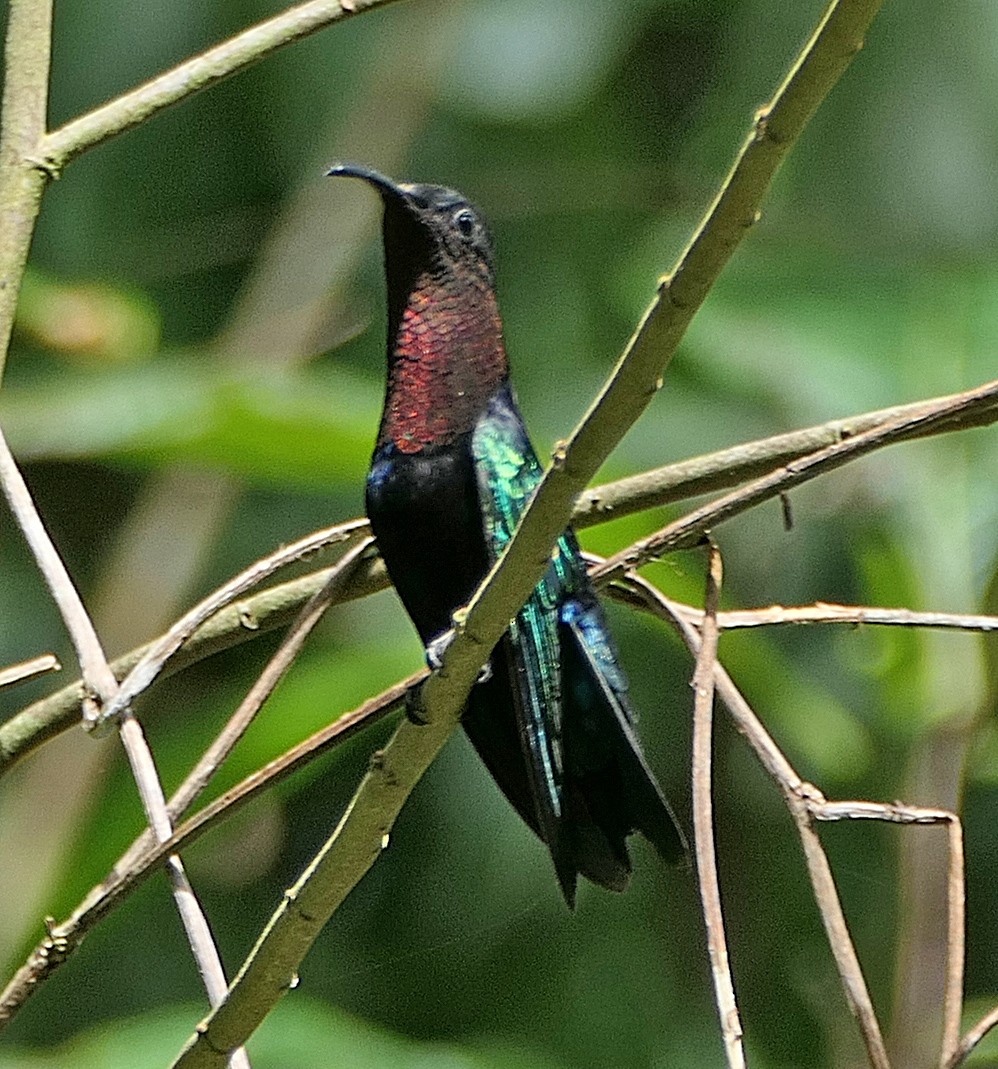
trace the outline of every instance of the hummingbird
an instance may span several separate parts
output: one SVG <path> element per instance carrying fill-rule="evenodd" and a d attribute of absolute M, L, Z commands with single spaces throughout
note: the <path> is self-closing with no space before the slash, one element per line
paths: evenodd
<path fill-rule="evenodd" d="M 327 174 L 362 179 L 381 195 L 387 302 L 387 383 L 385 401 L 366 487 L 367 513 L 386 569 L 424 645 L 429 666 L 436 667 L 453 633 L 453 615 L 467 603 L 510 539 L 542 475 L 512 388 L 496 294 L 493 241 L 480 212 L 459 192 L 437 185 L 396 182 L 365 166 L 339 162 Z M 678 860 L 686 852 L 682 832 L 640 749 L 626 680 L 602 607 L 591 584 L 576 537 L 568 528 L 554 547 L 548 569 L 490 657 L 461 717 L 465 732 L 504 795 L 549 850 L 565 902 L 574 908 L 578 875 L 613 891 L 625 890 L 632 870 L 625 839 L 638 830 L 666 860 Z"/>

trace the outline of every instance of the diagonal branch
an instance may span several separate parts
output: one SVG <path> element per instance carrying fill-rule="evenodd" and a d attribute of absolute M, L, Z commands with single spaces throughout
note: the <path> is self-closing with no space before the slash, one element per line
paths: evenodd
<path fill-rule="evenodd" d="M 989 405 L 998 395 L 998 380 L 969 391 L 925 404 L 920 409 L 889 420 L 855 436 L 807 455 L 697 509 L 609 559 L 597 574 L 605 581 L 616 579 L 654 558 L 675 550 L 692 548 L 702 542 L 705 532 L 761 503 L 884 446 L 924 435 L 930 429 L 949 425 L 967 409 L 983 402 Z"/>
<path fill-rule="evenodd" d="M 576 501 L 573 522 L 578 528 L 703 494 L 725 490 L 747 479 L 755 478 L 827 446 L 833 445 L 880 426 L 920 414 L 926 405 L 942 404 L 968 395 L 961 393 L 876 410 L 741 444 L 624 478 L 612 483 L 585 490 Z M 998 382 L 982 385 L 952 421 L 914 428 L 903 437 L 905 441 L 998 422 Z"/>
<path fill-rule="evenodd" d="M 854 416 L 719 451 L 593 488 L 579 498 L 571 522 L 580 528 L 712 490 L 724 489 L 777 463 L 800 459 L 817 448 L 851 439 L 865 431 L 924 414 L 925 408 L 955 405 L 953 418 L 909 428 L 897 436 L 906 440 L 989 424 L 998 420 L 998 381 L 971 391 Z M 272 588 L 241 602 L 235 611 L 226 605 L 279 567 L 339 540 L 337 532 L 367 533 L 366 521 L 356 520 L 309 536 L 259 561 L 208 597 L 218 608 L 154 672 L 174 673 L 187 665 L 274 628 L 288 624 L 301 606 L 322 586 L 329 574 L 325 570 Z M 83 693 L 78 681 L 29 706 L 0 726 L 0 774 L 54 735 L 76 724 Z M 373 562 L 365 572 L 362 568 L 342 594 L 342 601 L 357 598 L 384 588 L 389 583 L 381 562 Z M 112 663 L 116 677 L 122 679 L 155 647 L 172 646 L 165 637 L 132 651 Z M 879 445 L 890 445 L 894 439 L 887 437 Z M 624 553 L 637 552 L 631 546 Z"/>
<path fill-rule="evenodd" d="M 850 1007 L 859 1024 L 873 1069 L 891 1069 L 856 950 L 852 942 L 829 862 L 812 824 L 817 821 L 869 819 L 904 825 L 945 825 L 948 831 L 948 905 L 946 929 L 947 971 L 944 1011 L 944 1031 L 939 1063 L 946 1069 L 954 1069 L 981 1037 L 989 1025 L 987 1017 L 960 1042 L 959 1027 L 963 990 L 965 903 L 963 831 L 959 816 L 947 810 L 860 801 L 828 802 L 814 786 L 800 779 L 720 664 L 715 662 L 715 684 L 738 730 L 744 735 L 782 792 L 797 826 L 816 900 Z M 699 658 L 704 641 L 684 612 L 641 577 L 631 573 L 626 580 L 646 605 L 677 629 L 692 654 Z"/>
<path fill-rule="evenodd" d="M 92 622 L 61 558 L 46 531 L 4 437 L 0 432 L 0 486 L 22 531 L 66 626 L 77 655 L 85 685 L 84 709 L 111 700 L 118 685 L 107 661 Z M 227 986 L 220 956 L 179 856 L 171 854 L 166 863 L 177 908 L 211 1004 L 216 1004 L 223 996 Z M 159 841 L 169 839 L 173 829 L 166 807 L 165 798 L 152 756 L 139 723 L 129 714 L 119 721 L 119 734 L 131 767 L 149 826 Z M 249 1069 L 249 1061 L 238 1045 L 229 1052 L 230 1069 Z"/>
<path fill-rule="evenodd" d="M 715 662 L 715 685 L 737 729 L 747 740 L 761 762 L 780 789 L 798 828 L 815 896 L 850 1008 L 857 1018 L 872 1066 L 876 1069 L 890 1069 L 879 1025 L 855 948 L 852 942 L 828 860 L 813 828 L 809 804 L 821 795 L 799 777 L 720 663 Z M 649 606 L 676 628 L 693 656 L 698 657 L 702 639 L 694 627 L 672 611 L 670 602 L 657 589 L 634 573 L 627 580 Z"/>
<path fill-rule="evenodd" d="M 185 614 L 162 636 L 149 645 L 126 675 L 112 699 L 90 717 L 89 726 L 99 727 L 121 715 L 141 693 L 153 683 L 167 662 L 193 634 L 210 618 L 241 595 L 284 566 L 332 545 L 347 542 L 369 528 L 365 520 L 355 520 L 327 528 L 298 540 L 257 561 L 201 601 Z"/>
<path fill-rule="evenodd" d="M 46 166 L 57 175 L 65 165 L 85 151 L 139 124 L 160 111 L 213 85 L 257 62 L 277 50 L 306 37 L 332 23 L 389 3 L 393 0 L 309 0 L 251 27 L 90 112 L 71 121 L 47 135 L 43 146 Z"/>
<path fill-rule="evenodd" d="M 373 544 L 369 537 L 349 551 L 331 570 L 327 581 L 306 604 L 261 673 L 213 743 L 208 748 L 171 798 L 168 807 L 171 819 L 176 820 L 202 792 L 211 778 L 245 733 L 254 718 L 301 651 L 308 636 Z"/>
<path fill-rule="evenodd" d="M 278 784 L 309 763 L 396 709 L 427 675 L 425 668 L 351 711 L 246 777 L 178 826 L 167 842 L 157 843 L 149 830 L 141 834 L 117 861 L 106 878 L 93 888 L 64 922 L 47 924 L 47 936 L 37 945 L 0 994 L 0 1030 L 4 1028 L 53 971 L 78 949 L 85 936 L 170 856 L 189 846 L 223 819 L 235 813 L 264 790 Z M 169 803 L 171 813 L 179 812 L 182 787 Z"/>

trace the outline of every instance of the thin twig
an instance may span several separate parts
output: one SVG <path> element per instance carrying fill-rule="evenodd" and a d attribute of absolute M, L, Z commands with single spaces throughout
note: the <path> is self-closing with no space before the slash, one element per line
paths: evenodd
<path fill-rule="evenodd" d="M 998 420 L 998 382 L 976 390 L 974 399 L 966 402 L 967 394 L 952 395 L 832 422 L 781 437 L 765 439 L 594 488 L 575 508 L 573 522 L 576 527 L 584 527 L 694 494 L 731 485 L 752 468 L 753 456 L 778 457 L 788 445 L 779 443 L 784 437 L 796 440 L 800 449 L 810 442 L 841 441 L 841 436 L 867 426 L 881 426 L 901 415 L 919 414 L 928 406 L 938 407 L 963 398 L 965 405 L 954 419 L 922 427 L 908 437 L 943 433 Z M 325 580 L 325 571 L 269 589 L 242 602 L 239 613 L 224 609 L 201 625 L 161 669 L 167 674 L 270 629 L 286 625 Z M 31 705 L 0 726 L 0 774 L 51 737 L 74 724 L 83 695 L 78 681 Z M 344 601 L 383 589 L 389 582 L 381 562 L 372 562 L 368 569 L 359 571 L 354 585 L 343 592 Z M 122 679 L 152 647 L 152 643 L 124 655 L 112 664 L 116 677 Z M 360 519 L 354 532 L 358 536 L 370 530 Z M 624 552 L 637 553 L 637 544 Z"/>
<path fill-rule="evenodd" d="M 167 806 L 171 817 L 175 821 L 199 795 L 249 726 L 255 716 L 300 652 L 306 639 L 336 596 L 340 587 L 349 581 L 355 568 L 374 543 L 372 538 L 367 538 L 346 553 L 332 569 L 323 587 L 308 601 L 261 673 L 225 726 L 171 798 Z"/>
<path fill-rule="evenodd" d="M 940 1066 L 947 1066 L 960 1048 L 960 1030 L 964 992 L 966 921 L 966 885 L 964 840 L 962 823 L 957 815 L 951 813 L 948 826 L 949 842 L 949 856 L 947 890 L 948 905 L 947 966 L 943 1021 L 943 1034 Z"/>
<path fill-rule="evenodd" d="M 65 624 L 76 653 L 88 695 L 84 703 L 94 709 L 94 699 L 108 700 L 118 686 L 108 666 L 92 623 L 75 587 L 34 506 L 29 491 L 10 451 L 5 438 L 0 430 L 0 485 L 16 520 L 21 529 Z"/>
<path fill-rule="evenodd" d="M 0 431 L 0 484 L 63 619 L 76 652 L 87 691 L 83 706 L 93 716 L 98 702 L 103 704 L 112 700 L 118 685 L 105 656 L 92 622 L 62 560 L 46 531 L 21 474 Z M 166 864 L 176 903 L 211 1004 L 217 1004 L 224 996 L 228 987 L 219 953 L 179 857 L 171 854 Z M 163 791 L 152 756 L 140 726 L 132 715 L 120 717 L 119 732 L 150 827 L 159 841 L 167 840 L 172 832 Z M 227 1060 L 233 1069 L 250 1069 L 244 1050 L 233 1047 Z"/>
<path fill-rule="evenodd" d="M 880 426 L 920 415 L 926 405 L 941 405 L 967 396 L 962 393 L 872 411 L 745 443 L 623 478 L 612 483 L 586 489 L 576 501 L 573 522 L 577 528 L 704 494 L 725 490 L 746 480 L 758 477 L 796 459 Z M 998 417 L 998 384 L 992 384 L 992 388 L 962 411 L 958 423 L 922 427 L 906 436 L 907 440 L 993 423 Z"/>
<path fill-rule="evenodd" d="M 890 1069 L 878 1022 L 855 949 L 849 934 L 833 877 L 821 844 L 811 825 L 809 803 L 823 799 L 814 787 L 801 779 L 776 744 L 720 663 L 715 662 L 715 685 L 737 729 L 747 740 L 780 789 L 795 820 L 802 843 L 816 900 L 849 1005 L 857 1019 L 871 1064 L 876 1069 Z M 699 632 L 681 616 L 672 613 L 669 601 L 654 586 L 633 573 L 627 580 L 644 599 L 648 607 L 676 629 L 694 657 L 698 657 L 701 644 Z"/>
<path fill-rule="evenodd" d="M 831 802 L 813 798 L 806 801 L 813 818 L 822 821 L 868 819 L 901 824 L 946 825 L 948 837 L 947 895 L 947 940 L 946 981 L 943 1012 L 943 1033 L 939 1065 L 944 1069 L 951 1065 L 960 1047 L 960 1029 L 965 961 L 965 867 L 962 823 L 956 814 L 948 810 L 893 804 L 852 801 Z"/>
<path fill-rule="evenodd" d="M 61 665 L 57 658 L 52 654 L 47 653 L 23 662 L 17 663 L 0 670 L 0 689 L 21 683 L 47 673 L 61 670 Z"/>
<path fill-rule="evenodd" d="M 206 597 L 180 618 L 167 632 L 148 647 L 123 680 L 114 698 L 103 707 L 90 722 L 96 728 L 111 721 L 129 707 L 136 698 L 153 683 L 169 660 L 198 627 L 223 608 L 277 570 L 322 548 L 350 540 L 368 527 L 365 520 L 353 520 L 313 533 L 257 561 Z"/>
<path fill-rule="evenodd" d="M 91 890 L 64 922 L 48 924 L 46 938 L 39 943 L 0 995 L 0 1030 L 4 1027 L 56 968 L 78 948 L 86 935 L 171 855 L 184 849 L 222 820 L 232 815 L 265 790 L 281 782 L 298 770 L 363 729 L 377 722 L 400 705 L 411 691 L 425 680 L 428 674 L 424 669 L 370 699 L 251 774 L 178 826 L 168 841 L 158 844 L 148 830 L 138 837 L 112 868 L 108 876 Z"/>
<path fill-rule="evenodd" d="M 326 581 L 331 569 L 322 570 L 277 585 L 222 609 L 203 623 L 165 664 L 162 674 L 166 676 L 265 632 L 290 624 L 307 601 Z M 80 723 L 79 708 L 84 696 L 82 683 L 77 681 L 45 698 L 31 704 L 0 726 L 0 773 L 4 772 L 57 734 Z M 379 559 L 362 565 L 350 586 L 343 594 L 343 601 L 368 595 L 384 588 L 386 583 L 384 566 Z M 129 652 L 111 663 L 116 678 L 123 679 L 151 647 L 151 643 Z"/>
<path fill-rule="evenodd" d="M 702 539 L 705 532 L 761 503 L 884 446 L 923 435 L 928 428 L 946 425 L 970 408 L 991 404 L 998 395 L 998 379 L 975 389 L 937 401 L 924 403 L 920 412 L 909 412 L 844 441 L 809 454 L 700 507 L 609 559 L 599 573 L 604 580 L 617 578 L 648 561 L 669 552 L 696 546 Z"/>
<path fill-rule="evenodd" d="M 949 1060 L 944 1063 L 943 1069 L 957 1069 L 961 1065 L 977 1046 L 998 1024 L 998 1006 L 996 1006 L 967 1031 Z"/>
<path fill-rule="evenodd" d="M 721 631 L 770 626 L 836 624 L 957 630 L 987 633 L 998 631 L 998 616 L 991 615 L 946 613 L 874 606 L 855 606 L 824 602 L 817 602 L 806 606 L 788 606 L 774 605 L 752 609 L 726 611 L 718 614 L 717 623 Z M 703 613 L 694 607 L 673 603 L 675 608 L 699 628 Z"/>
<path fill-rule="evenodd" d="M 870 1060 L 875 1069 L 889 1069 L 889 1062 L 855 948 L 852 942 L 828 861 L 812 825 L 813 820 L 871 819 L 898 824 L 947 824 L 949 839 L 947 940 L 947 978 L 944 1005 L 944 1035 L 940 1063 L 948 1069 L 958 1064 L 967 1040 L 958 1047 L 960 1013 L 963 993 L 965 902 L 963 834 L 960 819 L 948 810 L 869 802 L 828 802 L 814 786 L 803 782 L 783 756 L 719 663 L 715 665 L 715 682 L 738 730 L 747 738 L 780 787 L 797 825 L 820 912 L 850 1005 L 860 1025 Z M 675 626 L 694 655 L 698 657 L 702 640 L 687 614 L 638 575 L 630 574 L 628 581 L 647 604 Z"/>
<path fill-rule="evenodd" d="M 249 28 L 48 134 L 44 143 L 45 161 L 55 175 L 70 161 L 85 151 L 137 125 L 165 108 L 177 103 L 255 63 L 276 50 L 308 36 L 334 22 L 392 1 L 382 0 L 309 0 Z"/>
<path fill-rule="evenodd" d="M 801 840 L 812 885 L 829 944 L 844 986 L 848 1003 L 860 1026 L 871 1065 L 876 1069 L 890 1069 L 890 1064 L 862 970 L 850 933 L 827 856 L 813 827 L 810 803 L 815 800 L 802 794 L 787 798 Z"/>
<path fill-rule="evenodd" d="M 729 959 L 718 877 L 713 821 L 712 788 L 712 760 L 714 684 L 718 638 L 717 614 L 722 578 L 722 560 L 717 547 L 712 541 L 709 546 L 705 607 L 701 629 L 701 645 L 692 682 L 695 697 L 694 704 L 692 757 L 692 798 L 696 865 L 718 1015 L 729 1069 L 745 1069 L 746 1063 L 742 1039 L 742 1030 Z"/>

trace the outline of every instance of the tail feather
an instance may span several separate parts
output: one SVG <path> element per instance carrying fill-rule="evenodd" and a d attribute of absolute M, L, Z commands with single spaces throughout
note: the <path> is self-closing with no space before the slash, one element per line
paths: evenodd
<path fill-rule="evenodd" d="M 641 751 L 633 726 L 624 677 L 614 661 L 615 654 L 597 602 L 585 607 L 563 613 L 559 629 L 562 685 L 560 807 L 554 812 L 546 792 L 536 787 L 531 756 L 523 752 L 524 742 L 516 716 L 516 654 L 507 635 L 493 659 L 493 677 L 474 688 L 463 722 L 467 735 L 500 788 L 525 821 L 549 849 L 564 899 L 573 908 L 578 875 L 614 892 L 626 889 L 632 871 L 626 841 L 631 832 L 640 831 L 666 861 L 681 860 L 687 848 L 681 830 Z"/>
<path fill-rule="evenodd" d="M 576 605 L 562 615 L 562 658 L 565 733 L 564 744 L 567 777 L 577 777 L 586 784 L 585 793 L 593 822 L 604 834 L 612 851 L 630 871 L 625 838 L 634 831 L 640 831 L 666 861 L 677 861 L 685 855 L 687 845 L 674 814 L 645 759 L 635 733 L 626 688 L 598 603 L 587 607 Z M 605 671 L 606 664 L 613 664 L 613 672 Z M 598 879 L 605 886 L 613 886 Z"/>

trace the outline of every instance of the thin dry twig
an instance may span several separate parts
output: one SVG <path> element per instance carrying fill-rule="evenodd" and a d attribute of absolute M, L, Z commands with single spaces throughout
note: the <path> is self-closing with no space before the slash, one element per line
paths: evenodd
<path fill-rule="evenodd" d="M 824 801 L 810 785 L 805 785 L 806 789 L 799 793 L 786 796 L 802 845 L 814 893 L 830 947 L 845 989 L 847 1001 L 860 1026 L 871 1065 L 876 1069 L 890 1069 L 890 1064 L 879 1026 L 856 950 L 850 935 L 830 864 L 812 824 L 812 805 Z"/>
<path fill-rule="evenodd" d="M 988 633 L 998 631 L 998 615 L 961 614 L 872 606 L 855 606 L 824 602 L 818 602 L 807 606 L 787 606 L 774 605 L 752 609 L 729 611 L 718 613 L 718 626 L 722 631 L 765 626 L 834 624 L 960 630 Z M 679 607 L 690 622 L 699 627 L 702 613 L 693 607 Z"/>
<path fill-rule="evenodd" d="M 792 461 L 880 426 L 920 415 L 926 405 L 945 404 L 966 396 L 961 393 L 872 411 L 741 444 L 626 477 L 612 483 L 585 489 L 576 501 L 573 523 L 578 527 L 630 514 L 699 495 L 728 489 L 748 479 L 756 478 Z M 910 440 L 993 423 L 998 417 L 998 383 L 992 383 L 990 389 L 963 410 L 957 422 L 921 428 L 905 439 Z"/>
<path fill-rule="evenodd" d="M 93 707 L 95 698 L 108 700 L 118 685 L 110 671 L 94 627 L 78 593 L 35 508 L 27 486 L 10 451 L 5 438 L 0 430 L 0 487 L 36 561 L 51 595 L 64 621 L 75 650 L 84 680 L 89 693 L 86 703 Z"/>
<path fill-rule="evenodd" d="M 90 721 L 96 729 L 120 715 L 154 682 L 170 659 L 202 624 L 241 595 L 284 566 L 329 546 L 345 542 L 369 529 L 367 521 L 358 519 L 339 524 L 311 534 L 257 561 L 210 594 L 186 613 L 163 635 L 149 646 L 122 681 L 114 698 L 103 706 Z"/>
<path fill-rule="evenodd" d="M 718 639 L 717 614 L 722 578 L 722 562 L 719 549 L 712 541 L 709 545 L 705 607 L 701 629 L 701 642 L 692 683 L 695 697 L 694 704 L 692 756 L 692 792 L 695 858 L 718 1015 L 729 1069 L 745 1069 L 746 1063 L 742 1039 L 742 1029 L 730 965 L 718 877 L 713 821 L 712 784 L 712 759 L 714 684 Z"/>
<path fill-rule="evenodd" d="M 61 664 L 53 654 L 47 653 L 25 661 L 10 665 L 0 671 L 0 689 L 21 683 L 47 673 L 61 670 Z"/>
<path fill-rule="evenodd" d="M 862 801 L 847 801 L 829 802 L 820 798 L 807 798 L 807 805 L 814 820 L 825 821 L 868 819 L 897 824 L 945 825 L 948 836 L 947 894 L 947 959 L 940 1066 L 944 1068 L 950 1065 L 960 1047 L 960 1027 L 965 959 L 965 868 L 962 824 L 958 816 L 949 810 L 910 806 L 899 803 L 873 803 Z"/>
<path fill-rule="evenodd" d="M 172 819 L 176 820 L 200 793 L 243 735 L 258 712 L 300 652 L 307 638 L 344 585 L 349 582 L 357 565 L 374 544 L 374 539 L 369 537 L 347 552 L 331 570 L 326 583 L 304 606 L 282 641 L 232 716 L 171 798 L 168 807 Z"/>
<path fill-rule="evenodd" d="M 991 404 L 998 396 L 998 379 L 969 391 L 924 404 L 920 410 L 888 421 L 842 442 L 820 449 L 693 510 L 681 518 L 608 559 L 598 574 L 603 581 L 615 579 L 655 558 L 678 549 L 692 548 L 700 543 L 705 532 L 761 503 L 884 446 L 924 435 L 928 428 L 946 425 L 970 409 Z"/>
<path fill-rule="evenodd" d="M 818 907 L 846 993 L 847 1000 L 859 1024 L 871 1065 L 878 1069 L 889 1069 L 890 1065 L 862 970 L 849 932 L 827 857 L 812 824 L 814 820 L 871 819 L 894 824 L 947 825 L 949 840 L 947 942 L 947 977 L 944 1008 L 944 1033 L 940 1064 L 950 1069 L 980 1040 L 976 1030 L 959 1044 L 959 1026 L 965 954 L 965 890 L 963 836 L 960 818 L 950 811 L 903 805 L 852 801 L 828 802 L 816 788 L 800 779 L 719 663 L 715 663 L 715 684 L 740 733 L 745 736 L 781 790 L 797 825 Z M 646 580 L 632 573 L 627 582 L 649 607 L 676 628 L 694 656 L 698 656 L 703 641 L 687 615 Z"/>
<path fill-rule="evenodd" d="M 75 649 L 87 690 L 84 706 L 93 716 L 98 702 L 107 704 L 114 696 L 118 685 L 105 656 L 92 622 L 61 558 L 46 531 L 21 474 L 0 431 L 0 484 L 63 619 Z M 223 999 L 228 987 L 219 953 L 179 856 L 171 855 L 166 863 L 177 907 L 211 1004 L 216 1005 Z M 120 718 L 119 731 L 149 824 L 158 840 L 167 841 L 173 830 L 166 808 L 166 801 L 150 750 L 140 726 L 133 716 L 126 715 Z M 249 1069 L 249 1062 L 244 1050 L 233 1048 L 227 1061 L 233 1069 Z"/>
<path fill-rule="evenodd" d="M 822 847 L 810 824 L 806 801 L 810 797 L 820 797 L 812 786 L 800 778 L 719 662 L 715 662 L 715 685 L 738 730 L 746 739 L 781 790 L 798 827 L 816 899 L 843 984 L 848 1004 L 857 1018 L 871 1063 L 877 1069 L 890 1069 L 879 1026 L 856 952 L 851 940 L 832 875 Z M 627 580 L 639 595 L 643 596 L 651 609 L 676 628 L 694 657 L 698 656 L 701 643 L 699 632 L 681 617 L 672 613 L 669 601 L 653 586 L 633 573 Z"/>
<path fill-rule="evenodd" d="M 113 867 L 107 877 L 92 889 L 64 922 L 48 924 L 46 937 L 36 947 L 0 994 L 0 1030 L 4 1027 L 42 983 L 79 947 L 86 935 L 170 856 L 190 845 L 223 819 L 232 815 L 265 790 L 281 782 L 306 765 L 365 728 L 375 723 L 398 707 L 414 689 L 427 678 L 428 672 L 424 669 L 393 686 L 309 737 L 245 778 L 177 827 L 168 841 L 158 844 L 149 830 L 138 837 Z"/>
<path fill-rule="evenodd" d="M 972 1026 L 968 1031 L 953 1052 L 948 1060 L 943 1063 L 943 1069 L 957 1069 L 961 1065 L 988 1033 L 998 1026 L 998 1005 Z"/>

